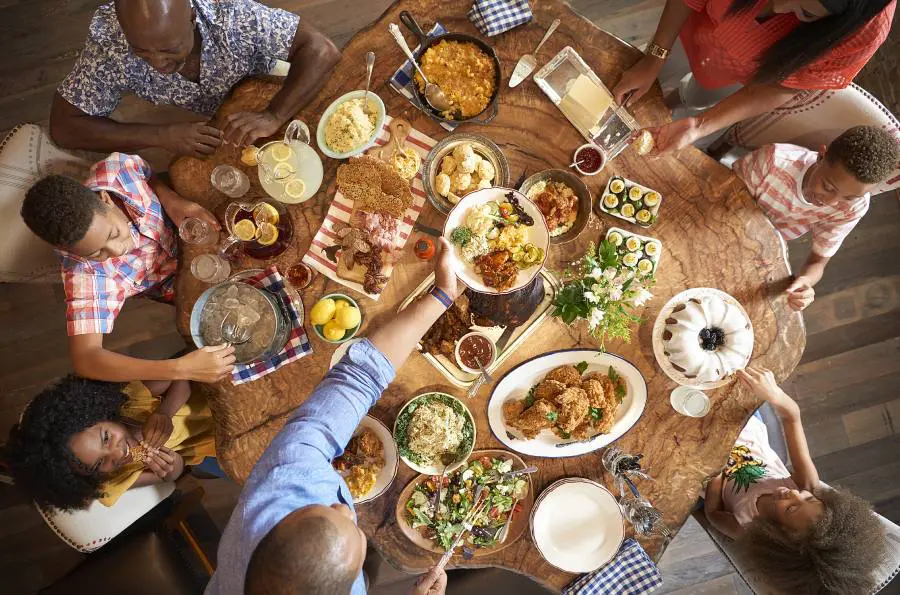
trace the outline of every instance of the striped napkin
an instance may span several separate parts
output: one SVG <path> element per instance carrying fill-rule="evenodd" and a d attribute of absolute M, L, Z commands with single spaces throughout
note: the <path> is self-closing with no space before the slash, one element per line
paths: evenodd
<path fill-rule="evenodd" d="M 389 81 L 389 86 L 415 106 L 416 105 L 413 99 L 414 94 L 411 88 L 414 83 L 413 78 L 414 66 L 410 60 L 406 60 L 403 64 L 394 74 Z M 428 33 L 428 36 L 434 36 L 443 34 L 448 32 L 440 23 L 436 23 Z M 436 120 L 440 126 L 452 133 L 461 123 L 452 123 Z M 433 119 L 432 114 L 423 110 L 419 110 Z M 414 55 L 422 45 L 420 45 L 412 50 Z"/>
<path fill-rule="evenodd" d="M 532 13 L 528 0 L 476 0 L 467 14 L 468 18 L 481 33 L 487 36 L 494 36 L 500 34 L 532 20 Z"/>
<path fill-rule="evenodd" d="M 335 195 L 324 220 L 302 261 L 322 274 L 355 291 L 377 301 L 381 294 L 370 294 L 365 291 L 360 283 L 340 278 L 337 274 L 337 264 L 329 260 L 324 251 L 328 247 L 336 245 L 338 238 L 333 226 L 339 222 L 349 222 L 353 209 L 353 201 L 347 198 L 338 190 Z M 405 246 L 413 227 L 425 205 L 426 196 L 420 171 L 413 180 L 411 186 L 413 201 L 398 226 L 398 232 L 395 242 L 395 249 L 399 251 Z M 437 141 L 412 128 L 405 142 L 422 157 L 423 161 Z M 376 140 L 376 145 L 383 146 L 389 139 L 388 125 L 394 119 L 387 116 L 382 130 Z M 392 264 L 386 263 L 382 274 L 389 277 L 393 268 Z"/>
<path fill-rule="evenodd" d="M 242 280 L 246 283 L 279 296 L 287 307 L 292 329 L 285 345 L 278 353 L 266 360 L 262 360 L 246 364 L 235 365 L 232 372 L 232 382 L 236 385 L 254 381 L 276 370 L 286 364 L 299 359 L 312 352 L 312 347 L 302 323 L 303 304 L 295 302 L 285 289 L 284 279 L 274 266 L 270 266 L 264 271 L 255 276 Z"/>
<path fill-rule="evenodd" d="M 606 565 L 590 573 L 582 575 L 564 588 L 563 595 L 634 595 L 652 593 L 662 582 L 661 574 L 656 566 L 636 540 L 630 538 L 625 541 L 614 559 Z"/>

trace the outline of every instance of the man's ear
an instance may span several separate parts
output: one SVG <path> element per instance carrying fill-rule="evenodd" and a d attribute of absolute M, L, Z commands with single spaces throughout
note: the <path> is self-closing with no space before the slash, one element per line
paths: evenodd
<path fill-rule="evenodd" d="M 98 193 L 101 200 L 108 208 L 114 206 L 114 202 L 109 194 L 106 190 L 102 190 Z"/>
<path fill-rule="evenodd" d="M 818 155 L 818 160 L 822 160 L 825 156 L 827 152 L 829 146 L 825 144 L 821 144 L 819 148 Z"/>

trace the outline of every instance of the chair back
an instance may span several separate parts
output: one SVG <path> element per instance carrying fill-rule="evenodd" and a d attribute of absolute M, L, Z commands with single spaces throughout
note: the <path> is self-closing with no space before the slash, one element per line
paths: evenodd
<path fill-rule="evenodd" d="M 124 492 L 113 506 L 108 507 L 95 499 L 87 509 L 67 512 L 36 507 L 47 525 L 69 546 L 82 553 L 90 553 L 100 548 L 172 494 L 175 488 L 174 481 L 129 489 Z"/>
<path fill-rule="evenodd" d="M 900 120 L 873 96 L 855 83 L 846 88 L 835 90 L 809 90 L 801 91 L 785 104 L 768 113 L 742 121 L 731 128 L 726 139 L 730 144 L 752 150 L 771 143 L 789 143 L 817 150 L 823 145 L 827 145 L 847 129 L 859 125 L 877 126 L 889 131 L 900 140 Z M 900 187 L 900 162 L 888 179 L 871 192 L 872 196 Z"/>

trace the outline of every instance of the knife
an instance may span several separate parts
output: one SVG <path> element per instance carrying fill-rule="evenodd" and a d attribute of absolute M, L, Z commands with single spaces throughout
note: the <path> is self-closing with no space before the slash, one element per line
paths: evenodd
<path fill-rule="evenodd" d="M 495 343 L 496 349 L 498 353 L 502 352 L 511 338 L 513 334 L 518 327 L 518 325 L 508 325 L 504 330 L 501 335 Z"/>
<path fill-rule="evenodd" d="M 435 237 L 441 237 L 442 233 L 436 229 L 422 224 L 418 222 L 414 222 L 413 229 L 422 233 Z"/>

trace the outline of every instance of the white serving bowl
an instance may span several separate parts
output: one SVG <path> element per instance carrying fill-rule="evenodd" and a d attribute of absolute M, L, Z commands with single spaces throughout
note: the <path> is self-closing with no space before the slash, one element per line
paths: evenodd
<path fill-rule="evenodd" d="M 383 128 L 386 117 L 386 108 L 380 97 L 370 90 L 368 102 L 375 105 L 377 111 L 374 130 L 370 138 L 357 148 L 347 152 L 337 152 L 329 148 L 325 140 L 325 128 L 327 123 L 332 115 L 342 103 L 354 99 L 361 99 L 365 94 L 365 90 L 358 90 L 346 93 L 337 99 L 328 106 L 319 121 L 316 133 L 317 144 L 321 152 L 327 156 L 336 159 L 345 159 L 362 153 L 374 145 L 377 137 Z"/>

